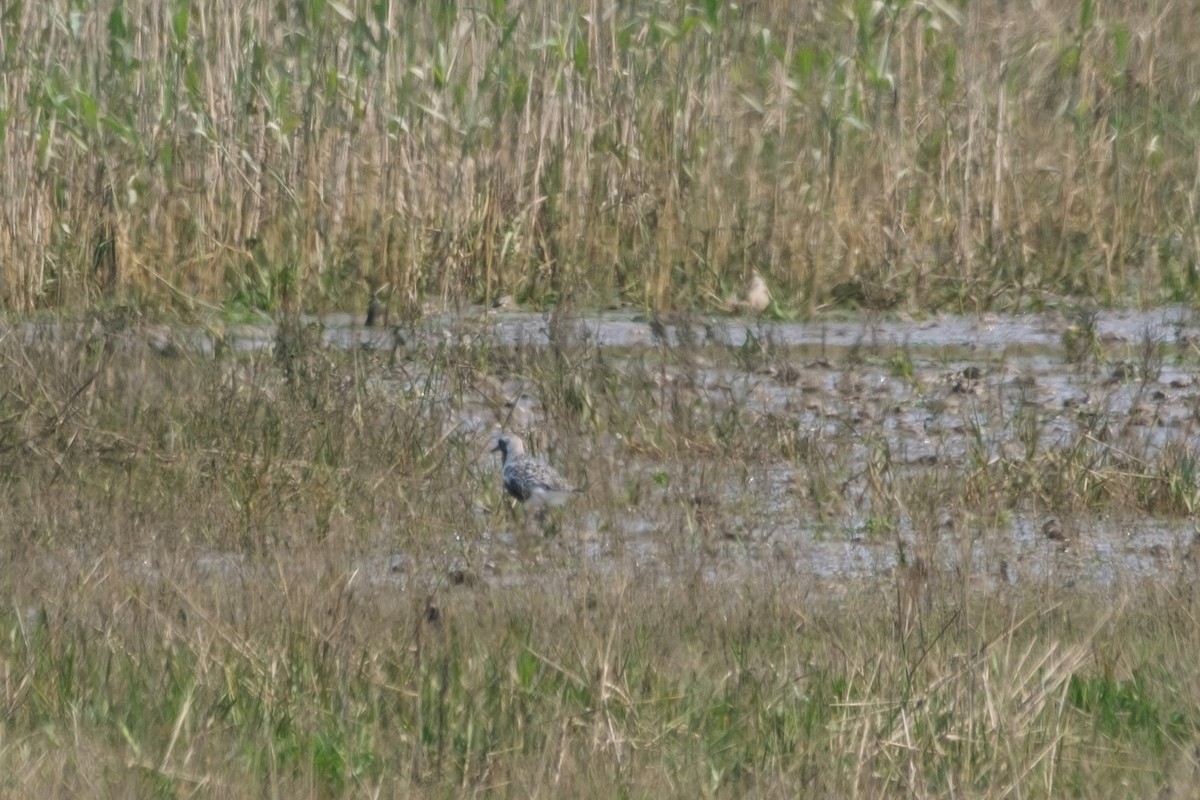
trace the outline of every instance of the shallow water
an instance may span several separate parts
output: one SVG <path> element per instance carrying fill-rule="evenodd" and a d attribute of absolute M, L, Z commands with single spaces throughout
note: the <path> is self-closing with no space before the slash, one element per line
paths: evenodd
<path fill-rule="evenodd" d="M 635 312 L 610 312 L 591 317 L 574 317 L 569 321 L 576 334 L 599 348 L 632 348 L 683 343 L 740 347 L 751 337 L 809 352 L 906 348 L 939 351 L 945 357 L 991 360 L 1024 351 L 1060 348 L 1064 331 L 1082 316 L 1053 312 L 1023 315 L 937 316 L 912 320 L 855 319 L 784 322 L 693 314 L 655 317 Z M 457 315 L 431 315 L 414 322 L 400 322 L 389 327 L 363 328 L 358 317 L 344 313 L 301 317 L 301 325 L 319 325 L 326 345 L 339 348 L 362 347 L 381 349 L 438 343 L 457 336 L 489 335 L 496 344 L 543 346 L 550 343 L 552 322 L 546 313 L 492 310 L 474 306 Z M 1164 342 L 1200 343 L 1200 318 L 1185 306 L 1169 306 L 1147 311 L 1097 311 L 1086 314 L 1093 319 L 1097 336 L 1106 346 L 1135 345 L 1147 337 Z M 179 343 L 212 354 L 219 339 L 239 351 L 271 348 L 275 340 L 274 324 L 231 323 L 217 328 L 179 327 L 166 332 Z M 55 335 L 62 329 L 55 321 L 26 321 L 16 328 L 26 342 Z M 165 330 L 155 326 L 152 338 Z"/>
<path fill-rule="evenodd" d="M 800 435 L 819 445 L 866 429 L 871 434 L 850 445 L 849 464 L 862 464 L 883 447 L 894 470 L 954 469 L 981 448 L 988 459 L 1010 458 L 1019 447 L 1013 419 L 1034 418 L 1042 447 L 1064 445 L 1093 429 L 1117 450 L 1127 441 L 1144 457 L 1172 444 L 1196 449 L 1199 396 L 1195 375 L 1200 326 L 1190 309 L 1171 308 L 1139 313 L 1096 313 L 1093 336 L 1102 352 L 1069 364 L 1063 342 L 1085 321 L 1061 315 L 942 317 L 919 321 L 781 323 L 692 317 L 658 324 L 634 314 L 573 321 L 575 336 L 584 344 L 633 354 L 651 348 L 739 348 L 757 342 L 771 347 L 770 367 L 746 371 L 716 358 L 687 371 L 688 390 L 697 402 L 734 402 L 762 420 L 788 419 Z M 846 482 L 847 509 L 832 521 L 812 510 L 801 490 L 803 471 L 785 463 L 753 465 L 709 488 L 722 509 L 721 531 L 703 530 L 701 523 L 666 519 L 654 509 L 688 504 L 667 490 L 649 513 L 633 508 L 616 519 L 595 513 L 570 520 L 563 536 L 577 559 L 642 568 L 679 563 L 693 553 L 706 573 L 742 581 L 767 568 L 825 582 L 889 575 L 920 552 L 945 568 L 967 572 L 982 586 L 1087 582 L 1117 587 L 1173 577 L 1190 564 L 1195 527 L 1190 520 L 1084 516 L 1066 520 L 1070 541 L 1050 540 L 1042 529 L 1058 510 L 1018 506 L 1005 524 L 983 525 L 977 520 L 941 519 L 934 530 L 915 530 L 912 518 L 901 518 L 899 530 L 886 536 L 871 535 L 869 493 L 860 475 Z M 546 346 L 554 340 L 549 323 L 541 314 L 489 314 L 488 336 L 512 346 Z M 516 546 L 511 536 L 501 535 L 481 546 L 481 563 L 497 563 Z M 672 472 L 674 465 L 626 463 L 624 481 L 641 470 L 641 484 L 652 485 L 651 473 Z M 536 401 L 520 396 L 518 423 L 536 429 L 539 413 Z M 911 364 L 913 375 L 900 377 L 894 367 L 899 356 Z M 664 368 L 664 379 L 684 378 L 683 370 Z"/>
<path fill-rule="evenodd" d="M 404 391 L 422 383 L 421 354 L 446 343 L 483 342 L 504 347 L 545 347 L 567 339 L 574 347 L 603 349 L 617 365 L 655 354 L 662 388 L 699 404 L 736 404 L 757 432 L 794 437 L 803 446 L 838 452 L 848 466 L 840 508 L 813 509 L 804 468 L 781 459 L 750 463 L 736 472 L 626 457 L 619 442 L 598 442 L 592 459 L 609 465 L 586 479 L 646 487 L 640 502 L 621 509 L 566 514 L 560 535 L 547 542 L 500 515 L 487 518 L 480 538 L 452 534 L 443 564 L 446 574 L 499 584 L 529 580 L 530 566 L 548 562 L 643 570 L 677 569 L 682 563 L 711 579 L 744 581 L 767 569 L 825 584 L 891 575 L 920 555 L 941 568 L 967 573 L 983 587 L 1082 581 L 1115 587 L 1175 577 L 1190 564 L 1195 528 L 1191 520 L 1083 516 L 1062 521 L 1072 534 L 1068 542 L 1049 539 L 1042 528 L 1059 510 L 1019 504 L 1002 523 L 916 512 L 902 517 L 897 531 L 873 535 L 866 463 L 883 453 L 893 475 L 936 469 L 966 469 L 971 459 L 1013 459 L 1022 449 L 1019 424 L 1035 424 L 1043 449 L 1093 435 L 1116 453 L 1128 445 L 1144 457 L 1168 446 L 1197 448 L 1200 410 L 1200 321 L 1190 309 L 1174 307 L 1144 312 L 1097 312 L 1092 316 L 1042 315 L 782 322 L 693 315 L 659 319 L 625 312 L 555 321 L 542 314 L 477 310 L 384 329 L 365 329 L 345 314 L 307 319 L 329 348 L 394 351 L 414 366 L 407 373 L 374 376 L 382 391 Z M 128 346 L 176 347 L 203 353 L 260 351 L 273 347 L 275 331 L 270 325 L 231 325 L 221 331 L 155 328 L 124 333 Z M 364 580 L 373 583 L 406 582 L 418 568 L 403 552 L 390 552 L 356 565 Z M 516 377 L 496 387 L 511 399 L 511 428 L 534 430 L 542 417 L 540 403 Z M 495 424 L 479 402 L 455 401 L 459 428 L 485 438 Z M 54 323 L 26 323 L 12 331 L 31 343 L 63 335 Z M 238 558 L 213 553 L 199 558 L 197 568 L 222 572 L 246 568 Z M 1094 352 L 1073 360 L 1066 351 L 1071 336 L 1088 325 Z M 755 357 L 753 367 L 739 366 L 737 353 L 748 350 Z M 479 471 L 494 471 L 496 463 L 481 457 Z M 715 523 L 704 520 L 708 506 L 719 510 Z M 687 350 L 690 359 L 667 359 L 675 350 Z M 385 529 L 379 540 L 396 541 Z"/>

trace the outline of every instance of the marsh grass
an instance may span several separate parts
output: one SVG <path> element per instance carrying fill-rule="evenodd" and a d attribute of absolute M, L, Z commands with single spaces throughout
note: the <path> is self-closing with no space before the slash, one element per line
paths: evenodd
<path fill-rule="evenodd" d="M 1163 516 L 1192 514 L 1200 480 L 1189 448 L 1126 436 L 1109 447 L 1088 423 L 1066 438 L 1047 437 L 1031 410 L 1000 420 L 986 393 L 972 407 L 973 443 L 957 462 L 947 448 L 914 470 L 887 436 L 888 415 L 863 412 L 854 424 L 810 426 L 755 411 L 752 387 L 785 353 L 762 337 L 750 348 L 693 344 L 621 355 L 598 347 L 568 315 L 547 319 L 549 345 L 499 345 L 465 322 L 421 349 L 328 349 L 321 328 L 281 324 L 271 352 L 204 353 L 124 311 L 4 332 L 0 349 L 9 383 L 0 395 L 0 527 L 4 532 L 0 653 L 0 767 L 6 791 L 17 795 L 258 796 L 918 796 L 1183 796 L 1196 781 L 1198 603 L 1190 551 L 1151 584 L 1076 586 L 1051 571 L 996 581 L 969 554 L 1027 508 Z M 518 424 L 531 397 L 540 411 L 538 450 L 587 486 L 550 540 L 509 523 L 485 444 L 491 426 Z M 863 535 L 877 552 L 898 551 L 890 567 L 849 581 L 807 571 L 768 541 L 783 514 L 805 514 L 825 538 Z M 782 463 L 795 472 L 792 500 L 769 500 L 768 471 Z M 632 514 L 649 521 L 662 545 L 650 554 L 624 533 Z M 598 540 L 602 556 L 587 557 L 587 539 Z"/>
<path fill-rule="evenodd" d="M 85 576 L 54 592 L 14 586 L 25 604 L 6 613 L 5 765 L 10 787 L 49 794 L 90 793 L 352 796 L 368 793 L 434 795 L 463 792 L 529 796 L 644 794 L 660 796 L 777 796 L 805 792 L 851 795 L 1001 795 L 1015 785 L 1031 796 L 1120 796 L 1191 784 L 1197 683 L 1189 647 L 1195 636 L 1195 600 L 1188 587 L 1148 593 L 1107 613 L 1085 596 L 1048 587 L 1022 598 L 966 595 L 953 575 L 853 591 L 831 606 L 813 600 L 811 588 L 769 571 L 752 584 L 696 585 L 620 573 L 576 571 L 504 591 L 442 587 L 425 602 L 405 591 L 366 587 L 310 550 L 293 551 L 286 567 L 266 567 L 252 579 L 207 581 L 182 564 L 137 577 L 104 557 L 88 564 Z"/>
<path fill-rule="evenodd" d="M 776 314 L 825 308 L 986 310 L 1040 308 L 1074 296 L 1117 304 L 1193 300 L 1200 238 L 1194 208 L 1197 52 L 1187 7 L 1053 1 L 1034 11 L 987 3 L 887 2 L 702 4 L 505 2 L 413 8 L 358 2 L 134 2 L 62 6 L 11 4 L 0 19 L 0 65 L 6 88 L 0 119 L 4 237 L 0 239 L 0 298 L 9 309 L 84 308 L 104 294 L 138 306 L 196 312 L 215 302 L 232 314 L 295 308 L 364 310 L 370 297 L 407 319 L 429 302 L 444 306 L 510 296 L 531 305 L 632 303 L 656 309 L 717 307 L 757 268 L 773 286 Z"/>

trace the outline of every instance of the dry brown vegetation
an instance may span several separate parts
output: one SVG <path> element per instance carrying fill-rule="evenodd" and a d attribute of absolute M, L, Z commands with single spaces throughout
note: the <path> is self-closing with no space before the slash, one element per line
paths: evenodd
<path fill-rule="evenodd" d="M 784 306 L 802 311 L 833 304 L 958 310 L 1021 309 L 1077 294 L 1120 303 L 1192 298 L 1200 243 L 1197 215 L 1198 63 L 1192 9 L 1185 3 L 1046 2 L 1027 7 L 1003 3 L 889 2 L 699 4 L 495 2 L 471 6 L 446 0 L 417 8 L 394 3 L 175 1 L 88 4 L 12 3 L 0 14 L 1 162 L 0 296 L 10 309 L 80 307 L 101 292 L 184 310 L 201 301 L 250 309 L 364 307 L 368 291 L 410 313 L 429 297 L 445 302 L 489 300 L 506 292 L 539 304 L 566 295 L 588 303 L 630 302 L 656 308 L 704 306 L 727 296 L 753 268 L 767 274 Z"/>
<path fill-rule="evenodd" d="M 1200 253 L 1200 52 L 1187 3 L 794 2 L 393 4 L 389 1 L 0 3 L 0 305 L 22 314 L 51 308 L 64 319 L 0 327 L 0 723 L 0 796 L 211 797 L 1191 797 L 1200 779 L 1200 599 L 1189 519 L 1200 502 L 1195 338 L 1110 343 L 1100 335 L 1092 305 L 1193 301 Z M 755 270 L 769 281 L 774 316 L 829 307 L 965 311 L 1075 308 L 1046 357 L 1080 394 L 1048 401 L 997 352 L 974 377 L 944 369 L 946 356 L 870 344 L 818 356 L 777 347 L 765 322 L 734 346 L 696 333 Z M 485 440 L 498 427 L 516 427 L 587 493 L 545 521 L 507 508 Z M 322 326 L 286 312 L 259 348 L 242 352 L 217 314 L 365 308 L 369 295 L 394 314 L 374 347 L 324 347 Z M 643 347 L 608 349 L 576 331 L 570 310 L 627 304 L 681 312 L 649 318 Z M 555 307 L 537 341 L 505 341 L 474 311 L 413 322 L 424 309 L 492 301 L 510 293 L 519 304 Z M 1098 520 L 1124 533 L 1127 551 L 1089 563 L 1088 525 Z M 826 571 L 811 557 L 829 543 L 870 564 Z M 146 325 L 164 310 L 202 319 L 206 332 Z M 1120 572 L 1124 557 L 1153 560 L 1153 575 Z M 1148 543 L 1159 524 L 1181 534 L 1170 545 Z"/>
<path fill-rule="evenodd" d="M 1191 453 L 1155 443 L 1161 430 L 1096 402 L 1067 438 L 1047 435 L 1032 410 L 1008 417 L 996 379 L 929 431 L 940 457 L 909 465 L 889 440 L 894 400 L 880 398 L 850 425 L 831 408 L 820 425 L 756 412 L 736 385 L 790 380 L 765 369 L 795 356 L 760 339 L 740 347 L 681 345 L 612 353 L 574 335 L 569 319 L 551 320 L 547 345 L 498 346 L 484 326 L 464 321 L 437 345 L 380 350 L 322 348 L 319 328 L 283 325 L 271 350 L 210 354 L 126 316 L 104 313 L 81 323 L 5 329 L 0 341 L 7 386 L 0 390 L 0 592 L 0 781 L 11 796 L 260 796 L 777 797 L 811 796 L 1186 797 L 1197 779 L 1200 615 L 1193 549 L 1166 554 L 1156 579 L 1076 580 L 1057 541 L 1034 546 L 1027 561 L 1001 562 L 1013 515 L 1048 506 L 1078 521 L 1094 510 L 1124 520 L 1134 544 L 1146 519 L 1187 516 L 1199 487 Z M 539 420 L 530 443 L 588 489 L 543 534 L 505 509 L 487 434 L 527 413 Z M 805 541 L 853 537 L 883 565 L 873 573 L 831 577 L 796 557 Z M 924 383 L 932 365 L 895 358 L 890 369 Z M 862 395 L 851 374 L 866 365 L 847 358 L 836 386 Z M 765 486 L 782 469 L 795 475 L 782 499 Z M 1188 442 L 1192 421 L 1171 435 Z"/>

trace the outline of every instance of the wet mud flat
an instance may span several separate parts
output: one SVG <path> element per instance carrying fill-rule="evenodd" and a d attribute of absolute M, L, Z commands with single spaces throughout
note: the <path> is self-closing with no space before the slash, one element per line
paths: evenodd
<path fill-rule="evenodd" d="M 459 525 L 435 533 L 445 544 L 436 555 L 408 553 L 401 524 L 381 519 L 372 548 L 352 567 L 363 582 L 380 586 L 421 582 L 503 586 L 587 570 L 631 571 L 669 581 L 684 575 L 736 585 L 770 570 L 836 593 L 853 581 L 950 570 L 985 588 L 1044 583 L 1119 587 L 1179 578 L 1199 556 L 1189 503 L 1200 500 L 1194 458 L 1200 409 L 1200 322 L 1189 308 L 1169 308 L 1139 313 L 1084 312 L 907 320 L 856 318 L 791 323 L 724 317 L 617 313 L 596 317 L 477 310 L 388 328 L 363 328 L 351 317 L 309 318 L 300 324 L 329 354 L 363 354 L 358 375 L 368 390 L 387 396 L 421 395 L 445 412 L 437 422 L 458 445 L 470 482 L 454 491 L 470 510 Z M 499 492 L 499 465 L 487 442 L 501 427 L 528 434 L 536 451 L 588 489 L 547 524 L 510 510 Z M 250 383 L 269 371 L 245 369 L 245 358 L 265 357 L 280 347 L 279 331 L 270 325 L 229 325 L 219 330 L 129 328 L 119 346 L 217 357 Z M 586 424 L 567 419 L 542 374 L 531 378 L 529 365 L 547 350 L 559 351 L 567 387 L 594 416 Z M 215 576 L 246 575 L 261 567 L 238 553 L 210 552 L 194 556 L 194 567 Z M 436 365 L 448 352 L 477 361 L 465 386 Z M 55 326 L 27 324 L 10 332 L 30 343 L 55 339 Z M 613 413 L 594 394 L 632 417 L 615 423 L 595 417 Z M 1169 485 L 1169 500 L 1142 497 Z"/>
<path fill-rule="evenodd" d="M 738 417 L 737 438 L 758 440 L 747 458 L 703 450 L 688 464 L 665 464 L 643 454 L 611 456 L 599 473 L 629 483 L 634 474 L 659 502 L 642 502 L 615 515 L 586 511 L 565 523 L 576 552 L 594 562 L 612 561 L 645 570 L 686 563 L 708 576 L 738 583 L 766 570 L 785 572 L 837 592 L 848 581 L 949 569 L 987 588 L 1026 584 L 1133 586 L 1144 580 L 1173 580 L 1193 567 L 1197 544 L 1189 506 L 1196 498 L 1193 466 L 1200 399 L 1196 376 L 1200 332 L 1190 310 L 1170 309 L 1138 314 L 1074 314 L 891 321 L 857 320 L 798 324 L 695 319 L 576 321 L 572 336 L 619 354 L 645 368 L 648 349 L 659 353 L 649 368 L 666 404 L 683 402 L 721 407 L 708 418 Z M 1122 480 L 1160 482 L 1173 470 L 1189 496 L 1162 515 L 1109 497 L 1108 491 Z M 499 318 L 495 336 L 510 345 L 554 343 L 545 319 Z M 518 424 L 535 430 L 541 421 L 537 404 L 514 381 L 505 388 L 515 399 Z M 1001 496 L 980 497 L 978 486 L 957 496 L 966 483 L 989 485 Z M 502 534 L 492 541 L 496 548 L 514 545 Z"/>

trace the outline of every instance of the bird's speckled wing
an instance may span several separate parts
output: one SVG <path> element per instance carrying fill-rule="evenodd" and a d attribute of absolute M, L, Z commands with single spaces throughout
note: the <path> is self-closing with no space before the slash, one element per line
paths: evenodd
<path fill-rule="evenodd" d="M 562 502 L 566 496 L 577 490 L 553 468 L 527 457 L 517 457 L 506 464 L 503 471 L 504 486 L 507 492 L 519 501 L 524 502 L 534 499 L 550 502 Z"/>

